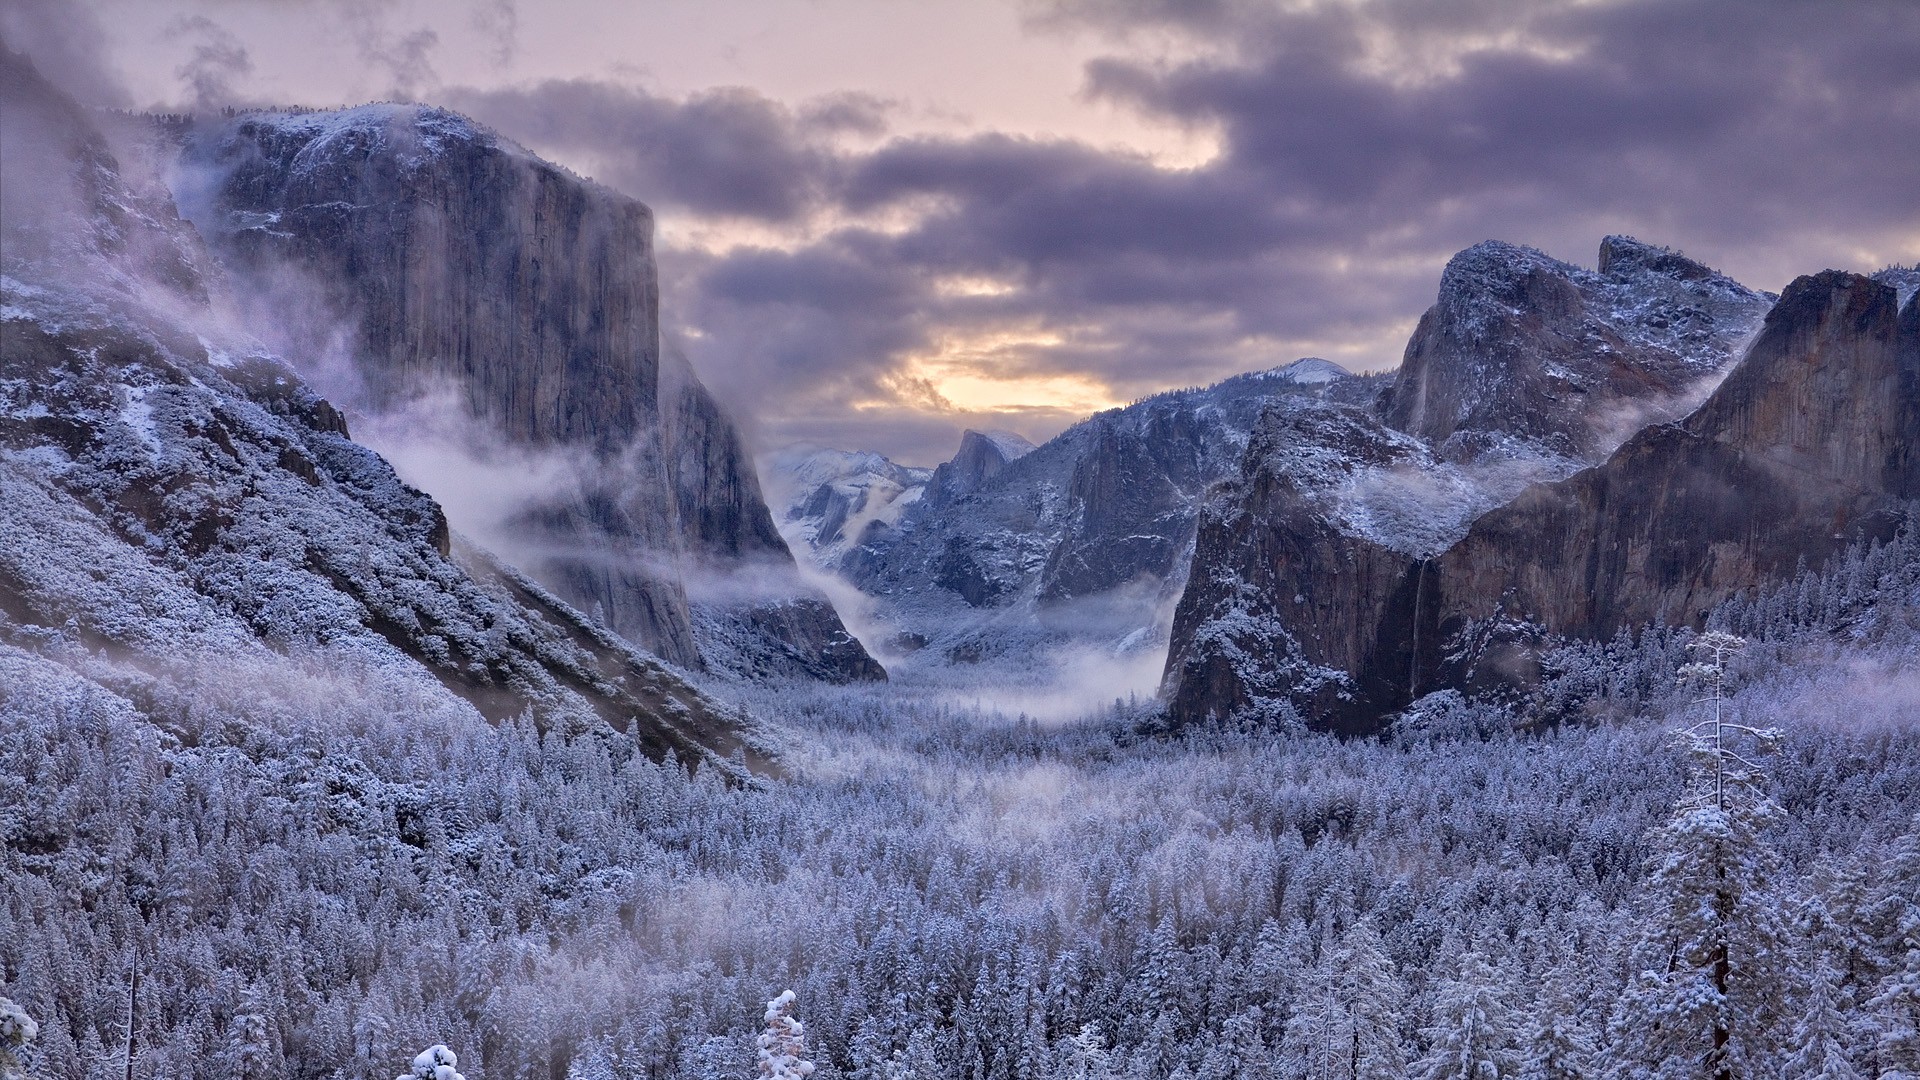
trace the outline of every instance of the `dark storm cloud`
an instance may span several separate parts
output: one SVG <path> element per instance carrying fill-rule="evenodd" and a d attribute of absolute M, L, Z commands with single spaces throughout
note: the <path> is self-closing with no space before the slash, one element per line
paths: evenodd
<path fill-rule="evenodd" d="M 1220 135 L 1221 155 L 1185 171 L 1077 143 L 998 136 L 899 139 L 815 173 L 824 203 L 857 212 L 909 205 L 921 214 L 904 233 L 820 240 L 839 268 L 816 296 L 797 280 L 774 298 L 761 278 L 731 274 L 723 258 L 691 282 L 713 309 L 828 313 L 843 348 L 837 360 L 819 338 L 807 365 L 755 366 L 752 342 L 731 339 L 707 364 L 741 363 L 761 386 L 837 364 L 883 381 L 890 360 L 861 350 L 1015 322 L 1059 330 L 1060 344 L 1011 352 L 1003 363 L 1025 373 L 1090 371 L 1125 397 L 1171 383 L 1204 381 L 1312 347 L 1375 367 L 1397 360 L 1398 334 L 1428 303 L 1448 254 L 1490 236 L 1534 245 L 1589 265 L 1599 235 L 1618 230 L 1679 247 L 1773 289 L 1795 274 L 1861 257 L 1914 260 L 1920 250 L 1920 4 L 1755 3 L 1750 0 L 1562 5 L 1502 2 L 1326 4 L 1285 12 L 1268 5 L 1099 3 L 1049 6 L 1042 22 L 1094 24 L 1116 33 L 1169 26 L 1211 45 L 1186 63 L 1154 64 L 1123 52 L 1088 66 L 1089 95 Z M 933 285 L 947 275 L 985 275 L 1016 286 L 1014 294 L 989 298 L 945 297 Z M 804 252 L 781 264 L 799 275 L 810 265 Z"/>
<path fill-rule="evenodd" d="M 1218 138 L 1218 156 L 1187 169 L 1073 140 L 1003 135 L 887 137 L 900 105 L 857 93 L 786 103 L 740 87 L 675 97 L 584 78 L 484 89 L 434 90 L 434 28 L 392 25 L 401 9 L 386 0 L 326 0 L 342 11 L 366 64 L 397 88 L 436 97 L 655 206 L 663 225 L 664 315 L 700 371 L 742 414 L 760 416 L 766 435 L 866 445 L 923 461 L 951 450 L 959 425 L 984 418 L 937 415 L 938 390 L 915 380 L 914 360 L 1001 336 L 994 363 L 1011 375 L 1090 375 L 1122 399 L 1316 353 L 1356 366 L 1390 366 L 1451 253 L 1486 238 L 1510 239 L 1589 265 L 1600 235 L 1620 231 L 1679 247 L 1760 287 L 1777 289 L 1798 272 L 1920 256 L 1920 4 L 1908 0 L 1555 3 L 1550 0 L 1384 0 L 1277 5 L 1263 0 L 1036 0 L 1027 6 L 1038 32 L 1097 33 L 1111 48 L 1084 72 L 1088 98 Z M 56 0 L 0 0 L 7 34 L 34 34 L 75 80 L 113 87 L 84 61 L 96 30 Z M 183 77 L 214 92 L 244 73 L 244 60 L 206 29 Z M 497 30 L 498 62 L 512 59 L 515 4 L 481 0 L 472 17 Z M 718 254 L 686 238 L 731 229 L 735 238 L 778 237 L 778 248 L 745 245 Z M 1043 436 L 1066 418 L 1043 408 L 1010 425 Z"/>
<path fill-rule="evenodd" d="M 1500 225 L 1502 210 L 1532 194 L 1548 194 L 1569 212 L 1665 210 L 1689 233 L 1718 237 L 1753 228 L 1755 215 L 1786 226 L 1850 227 L 1912 223 L 1912 210 L 1898 199 L 1920 177 L 1920 8 L 1903 0 L 1840 4 L 1702 0 L 1579 6 L 1529 3 L 1331 5 L 1294 15 L 1242 11 L 1229 32 L 1246 44 L 1237 58 L 1160 68 L 1125 59 L 1102 60 L 1089 68 L 1090 92 L 1184 122 L 1220 124 L 1230 149 L 1219 169 L 1248 172 L 1275 198 L 1294 198 L 1361 223 L 1391 224 L 1457 199 L 1489 209 L 1479 219 Z M 1382 34 L 1402 40 L 1406 69 L 1381 72 L 1362 67 L 1369 44 Z M 1816 224 L 1811 212 L 1834 182 L 1857 185 L 1861 200 Z M 1448 71 L 1420 72 L 1422 45 L 1460 48 Z M 1090 14 L 1112 20 L 1139 17 L 1130 5 L 1100 5 Z M 1438 22 L 1439 9 L 1472 12 L 1473 22 Z M 1505 44 L 1472 41 L 1505 32 Z"/>
<path fill-rule="evenodd" d="M 837 130 L 869 128 L 879 123 L 879 106 L 866 97 L 838 97 L 797 112 L 749 90 L 728 87 L 675 100 L 598 80 L 551 80 L 520 89 L 450 92 L 447 102 L 545 152 L 595 161 L 597 177 L 666 211 L 788 222 L 815 207 L 837 162 L 817 138 Z"/>

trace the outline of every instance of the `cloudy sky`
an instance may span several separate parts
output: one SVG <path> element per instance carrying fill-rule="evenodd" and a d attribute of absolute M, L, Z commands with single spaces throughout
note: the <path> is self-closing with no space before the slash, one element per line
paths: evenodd
<path fill-rule="evenodd" d="M 1777 290 L 1802 271 L 1920 262 L 1920 4 L 1910 0 L 1267 0 L 4 0 L 4 32 L 77 92 L 106 105 L 174 107 L 263 102 L 325 105 L 398 98 L 447 104 L 654 207 L 659 222 L 666 334 L 753 428 L 763 449 L 795 441 L 880 450 L 915 464 L 947 457 L 964 426 L 1004 426 L 1040 440 L 1087 413 L 1159 391 L 1318 354 L 1359 370 L 1393 366 L 1450 253 L 1487 237 L 1525 243 L 1590 266 L 1601 235 L 1620 231 L 1681 249 L 1755 286 Z"/>

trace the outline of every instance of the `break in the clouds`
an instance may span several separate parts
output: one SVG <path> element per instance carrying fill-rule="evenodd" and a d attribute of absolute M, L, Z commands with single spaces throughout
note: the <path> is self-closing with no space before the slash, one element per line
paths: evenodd
<path fill-rule="evenodd" d="M 510 4 L 469 4 L 463 19 L 504 29 L 499 78 L 439 83 L 434 28 L 381 20 L 389 3 L 329 0 L 355 12 L 363 62 L 393 85 L 433 96 L 654 206 L 660 222 L 665 322 L 702 374 L 771 444 L 798 439 L 881 450 L 913 462 L 946 456 L 964 425 L 998 424 L 1040 439 L 1097 407 L 1315 353 L 1360 369 L 1393 366 L 1450 253 L 1487 237 L 1515 241 L 1590 265 L 1600 235 L 1618 231 L 1678 247 L 1761 288 L 1828 266 L 1868 269 L 1920 256 L 1920 7 L 1906 0 L 1829 3 L 1748 0 L 1237 3 L 1233 1 L 1056 0 L 1007 10 L 1025 32 L 1101 43 L 1078 77 L 1086 115 L 1117 111 L 1216 147 L 1210 158 L 1185 165 L 1067 129 L 1041 135 L 939 126 L 849 70 L 847 93 L 791 98 L 746 83 L 672 92 L 605 71 L 515 76 Z M 245 44 L 194 23 L 195 66 L 181 69 L 182 99 L 245 91 Z M 518 26 L 567 14 L 545 7 L 518 11 Z M 636 65 L 675 42 L 636 42 Z M 821 7 L 822 17 L 859 17 L 850 1 Z M 996 55 L 981 53 L 979 79 L 996 79 Z"/>

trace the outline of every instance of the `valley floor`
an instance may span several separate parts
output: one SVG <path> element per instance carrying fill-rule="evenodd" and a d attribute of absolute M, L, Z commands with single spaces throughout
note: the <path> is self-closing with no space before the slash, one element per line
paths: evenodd
<path fill-rule="evenodd" d="M 104 690 L 14 646 L 0 646 L 0 987 L 38 1025 L 33 1076 L 122 1076 L 131 974 L 140 973 L 133 1046 L 135 1076 L 391 1077 L 428 1044 L 453 1046 L 467 1077 L 750 1077 L 763 1002 L 790 986 L 817 1078 L 1039 1080 L 1451 1075 L 1480 1055 L 1515 1076 L 1641 1076 L 1711 1045 L 1684 953 L 1701 935 L 1686 904 L 1697 870 L 1727 865 L 1744 890 L 1717 913 L 1741 964 L 1720 998 L 1744 1076 L 1895 1075 L 1920 1051 L 1911 1024 L 1920 1007 L 1920 634 L 1912 560 L 1855 560 L 1852 594 L 1829 576 L 1727 616 L 1774 623 L 1740 657 L 1729 716 L 1783 730 L 1759 797 L 1704 840 L 1675 808 L 1690 784 L 1671 731 L 1700 718 L 1695 693 L 1673 683 L 1689 635 L 1663 633 L 1560 653 L 1532 714 L 1437 700 L 1381 742 L 1271 730 L 1157 733 L 1151 704 L 1119 702 L 1079 721 L 1038 723 L 901 687 L 737 689 L 737 702 L 780 747 L 787 775 L 743 788 L 648 761 L 611 730 L 563 740 L 527 725 L 348 706 L 303 710 L 286 687 L 161 706 Z M 1515 731 L 1513 723 L 1548 707 L 1576 721 Z M 1649 1040 L 1658 1020 L 1679 1042 Z"/>

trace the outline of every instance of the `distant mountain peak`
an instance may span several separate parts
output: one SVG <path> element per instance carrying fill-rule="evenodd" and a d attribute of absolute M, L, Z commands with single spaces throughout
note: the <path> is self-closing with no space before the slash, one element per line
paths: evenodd
<path fill-rule="evenodd" d="M 1035 444 L 1017 433 L 999 429 L 982 430 L 968 429 L 963 432 L 961 448 L 955 459 L 969 452 L 969 443 L 974 440 L 984 440 L 1007 464 L 1035 450 Z"/>
<path fill-rule="evenodd" d="M 1304 357 L 1272 370 L 1271 375 L 1302 385 L 1324 384 L 1351 377 L 1352 373 L 1337 363 L 1318 357 Z"/>

